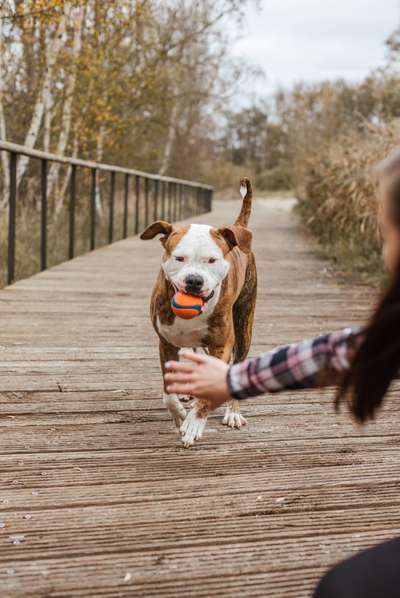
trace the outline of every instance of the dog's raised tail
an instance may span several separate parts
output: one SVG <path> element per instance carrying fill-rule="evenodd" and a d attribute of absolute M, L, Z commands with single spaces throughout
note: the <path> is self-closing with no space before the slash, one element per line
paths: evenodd
<path fill-rule="evenodd" d="M 250 180 L 246 177 L 242 177 L 240 180 L 240 193 L 243 199 L 241 210 L 239 215 L 234 224 L 236 226 L 247 227 L 251 213 L 252 201 L 252 188 Z"/>

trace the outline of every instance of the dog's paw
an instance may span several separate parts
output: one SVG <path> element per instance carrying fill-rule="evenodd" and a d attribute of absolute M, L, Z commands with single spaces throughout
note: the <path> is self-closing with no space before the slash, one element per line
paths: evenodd
<path fill-rule="evenodd" d="M 188 448 L 193 445 L 195 441 L 201 438 L 207 423 L 207 417 L 199 417 L 195 409 L 193 409 L 187 414 L 186 418 L 180 428 L 180 431 L 182 435 L 182 442 L 185 448 Z"/>
<path fill-rule="evenodd" d="M 165 393 L 163 395 L 163 402 L 165 406 L 168 410 L 172 418 L 177 429 L 179 430 L 182 424 L 186 417 L 187 413 L 185 408 L 180 402 L 178 395 Z"/>
<path fill-rule="evenodd" d="M 246 419 L 242 416 L 240 412 L 234 409 L 231 405 L 227 405 L 225 411 L 222 423 L 232 428 L 237 428 L 239 429 L 244 426 L 248 423 Z"/>

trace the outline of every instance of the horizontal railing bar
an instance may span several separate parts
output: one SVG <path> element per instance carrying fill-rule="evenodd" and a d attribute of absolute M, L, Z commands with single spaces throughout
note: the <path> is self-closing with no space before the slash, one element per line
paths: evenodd
<path fill-rule="evenodd" d="M 26 156 L 37 159 L 47 160 L 63 164 L 68 164 L 101 171 L 112 172 L 140 176 L 144 178 L 172 183 L 184 184 L 191 187 L 213 190 L 212 186 L 206 185 L 201 183 L 163 176 L 142 171 L 91 161 L 89 161 L 48 153 L 40 150 L 30 149 L 24 146 L 1 140 L 0 141 L 0 150 L 17 153 Z"/>

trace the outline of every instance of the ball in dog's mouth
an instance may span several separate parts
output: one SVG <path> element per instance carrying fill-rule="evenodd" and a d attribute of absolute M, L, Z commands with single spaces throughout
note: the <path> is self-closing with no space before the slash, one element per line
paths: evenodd
<path fill-rule="evenodd" d="M 199 296 L 191 295 L 180 291 L 175 293 L 171 301 L 171 308 L 174 314 L 179 317 L 183 319 L 191 319 L 200 315 L 201 314 L 205 303 L 203 299 Z"/>

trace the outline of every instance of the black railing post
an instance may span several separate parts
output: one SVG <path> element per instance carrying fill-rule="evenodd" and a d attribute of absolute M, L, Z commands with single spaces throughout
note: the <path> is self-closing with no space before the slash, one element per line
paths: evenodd
<path fill-rule="evenodd" d="M 45 158 L 41 162 L 41 233 L 40 256 L 40 267 L 41 271 L 47 270 L 47 203 L 48 205 L 47 196 L 47 184 L 48 162 Z"/>
<path fill-rule="evenodd" d="M 170 212 L 170 221 L 173 222 L 174 220 L 174 183 L 170 182 L 172 183 L 169 183 L 169 194 Z"/>
<path fill-rule="evenodd" d="M 114 215 L 115 193 L 115 180 L 116 176 L 113 170 L 110 177 L 110 186 L 109 209 L 109 220 L 108 241 L 110 244 L 113 242 L 114 220 Z"/>
<path fill-rule="evenodd" d="M 171 223 L 173 221 L 172 202 L 172 183 L 170 182 L 168 182 L 168 219 Z"/>
<path fill-rule="evenodd" d="M 139 228 L 140 222 L 139 224 L 140 206 L 140 178 L 137 174 L 135 177 L 135 219 L 134 232 L 136 236 L 139 232 Z"/>
<path fill-rule="evenodd" d="M 94 167 L 91 171 L 92 176 L 91 187 L 91 216 L 90 239 L 90 249 L 93 250 L 95 249 L 96 241 L 96 204 L 97 182 L 97 171 Z"/>
<path fill-rule="evenodd" d="M 154 207 L 153 220 L 156 221 L 158 217 L 158 204 L 159 186 L 159 182 L 158 180 L 154 180 L 154 195 L 153 193 Z"/>
<path fill-rule="evenodd" d="M 149 180 L 146 176 L 145 181 L 145 226 L 146 228 L 149 224 Z"/>
<path fill-rule="evenodd" d="M 178 219 L 181 220 L 183 219 L 183 188 L 182 184 L 179 184 L 179 202 L 178 215 Z"/>
<path fill-rule="evenodd" d="M 74 257 L 75 239 L 75 219 L 76 197 L 76 165 L 72 165 L 71 168 L 69 186 L 69 249 L 68 254 L 70 260 Z"/>
<path fill-rule="evenodd" d="M 129 174 L 126 174 L 124 180 L 124 201 L 123 224 L 123 238 L 127 238 L 128 232 L 128 210 L 129 188 L 129 184 L 130 180 L 129 178 Z"/>
<path fill-rule="evenodd" d="M 6 283 L 11 284 L 16 280 L 17 228 L 17 198 L 18 162 L 20 154 L 40 161 L 40 271 L 45 270 L 51 260 L 48 231 L 49 213 L 49 166 L 52 162 L 68 165 L 68 259 L 72 259 L 77 253 L 76 243 L 77 233 L 77 200 L 78 166 L 90 171 L 89 206 L 85 206 L 89 213 L 89 231 L 84 233 L 90 237 L 86 243 L 91 251 L 95 249 L 98 241 L 97 221 L 101 206 L 99 194 L 102 183 L 100 176 L 103 171 L 110 174 L 108 236 L 108 242 L 112 243 L 115 237 L 114 233 L 116 213 L 117 186 L 119 172 L 124 176 L 122 227 L 123 239 L 129 235 L 128 228 L 133 229 L 134 234 L 139 234 L 144 226 L 149 226 L 151 218 L 167 220 L 174 222 L 211 211 L 213 194 L 212 188 L 188 181 L 160 176 L 135 170 L 59 156 L 35 150 L 0 140 L 0 151 L 7 151 L 9 155 L 9 189 L 7 257 Z M 132 207 L 135 222 L 129 227 L 131 194 L 134 202 Z M 144 179 L 144 189 L 140 189 L 141 179 Z M 133 188 L 132 177 L 135 177 L 135 191 Z"/>
<path fill-rule="evenodd" d="M 166 183 L 163 181 L 161 181 L 161 219 L 164 220 L 165 220 L 166 217 L 165 212 L 165 187 Z"/>
<path fill-rule="evenodd" d="M 178 184 L 174 183 L 174 219 L 173 217 L 174 222 L 177 221 L 177 185 Z"/>
<path fill-rule="evenodd" d="M 183 218 L 186 219 L 187 217 L 187 185 L 184 185 L 183 188 Z"/>
<path fill-rule="evenodd" d="M 16 206 L 17 184 L 17 154 L 14 152 L 10 152 L 9 173 L 9 212 L 8 235 L 8 258 L 7 281 L 8 284 L 13 284 L 15 277 L 15 243 L 16 221 Z"/>

